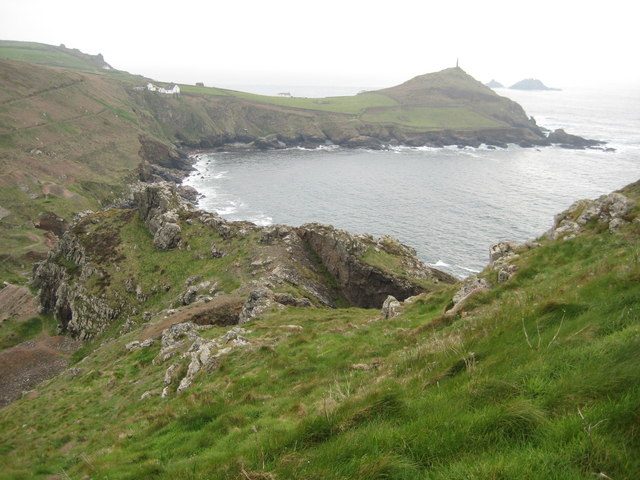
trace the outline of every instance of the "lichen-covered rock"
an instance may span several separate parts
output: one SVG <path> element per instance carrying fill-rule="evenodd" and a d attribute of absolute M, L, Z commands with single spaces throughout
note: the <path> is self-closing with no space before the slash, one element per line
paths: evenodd
<path fill-rule="evenodd" d="M 382 305 L 381 314 L 384 319 L 391 319 L 396 317 L 401 314 L 401 303 L 393 296 L 389 295 L 385 300 Z"/>
<path fill-rule="evenodd" d="M 189 360 L 186 373 L 180 381 L 176 391 L 178 393 L 190 387 L 195 377 L 203 368 L 210 371 L 216 367 L 220 357 L 229 353 L 239 347 L 247 346 L 250 342 L 243 336 L 251 332 L 240 327 L 234 327 L 219 337 L 209 340 L 203 339 L 197 331 L 203 328 L 189 322 L 173 324 L 170 328 L 164 330 L 162 336 L 162 348 L 153 363 L 162 363 L 182 351 L 179 360 L 168 367 L 163 378 L 164 387 L 161 398 L 167 398 L 169 391 L 169 387 L 177 382 L 179 374 L 185 359 Z"/>
<path fill-rule="evenodd" d="M 211 258 L 221 258 L 227 255 L 225 252 L 220 249 L 214 244 L 212 244 L 210 250 Z"/>
<path fill-rule="evenodd" d="M 181 239 L 181 228 L 179 224 L 179 211 L 185 209 L 187 205 L 178 195 L 173 184 L 166 182 L 158 182 L 158 183 L 138 185 L 133 191 L 133 196 L 138 208 L 140 215 L 150 232 L 154 236 L 153 243 L 155 247 L 161 250 L 168 250 L 178 246 Z"/>
<path fill-rule="evenodd" d="M 181 227 L 176 223 L 165 221 L 156 231 L 154 235 L 153 242 L 154 247 L 160 250 L 168 250 L 177 247 L 181 239 Z"/>
<path fill-rule="evenodd" d="M 465 303 L 471 296 L 479 291 L 491 288 L 491 284 L 486 279 L 478 277 L 475 275 L 471 275 L 464 280 L 459 290 L 454 296 L 452 300 L 453 306 L 445 312 L 448 314 L 455 314 L 459 312 Z"/>
<path fill-rule="evenodd" d="M 121 313 L 123 306 L 122 300 L 116 297 L 107 300 L 89 293 L 82 282 L 94 277 L 100 278 L 103 274 L 99 269 L 89 264 L 86 252 L 74 234 L 70 231 L 63 236 L 54 249 L 49 252 L 46 259 L 34 267 L 32 285 L 38 289 L 38 298 L 43 312 L 52 314 L 59 323 L 58 329 L 60 333 L 67 333 L 76 338 L 87 340 L 104 331 L 113 320 Z"/>
<path fill-rule="evenodd" d="M 498 271 L 498 283 L 502 283 L 506 282 L 512 278 L 512 277 L 519 268 L 515 265 L 508 264 L 501 267 Z"/>
<path fill-rule="evenodd" d="M 125 349 L 129 352 L 139 349 L 147 348 L 151 346 L 155 343 L 154 339 L 150 338 L 143 341 L 138 341 L 138 340 L 130 342 L 125 345 Z"/>
<path fill-rule="evenodd" d="M 515 253 L 516 247 L 517 249 L 517 244 L 513 242 L 498 242 L 491 245 L 489 251 L 489 256 L 490 264 L 500 259 L 512 257 Z"/>
<path fill-rule="evenodd" d="M 625 217 L 630 213 L 635 206 L 634 202 L 622 194 L 615 192 L 610 194 L 604 195 L 595 200 L 580 200 L 571 205 L 568 209 L 555 216 L 553 226 L 546 234 L 551 240 L 572 238 L 578 234 L 589 222 L 594 221 L 608 225 L 611 232 L 616 232 L 624 225 L 628 223 Z"/>
<path fill-rule="evenodd" d="M 275 304 L 271 297 L 271 292 L 265 289 L 257 289 L 250 292 L 249 296 L 243 307 L 239 317 L 239 324 L 244 324 L 248 322 L 265 311 Z"/>

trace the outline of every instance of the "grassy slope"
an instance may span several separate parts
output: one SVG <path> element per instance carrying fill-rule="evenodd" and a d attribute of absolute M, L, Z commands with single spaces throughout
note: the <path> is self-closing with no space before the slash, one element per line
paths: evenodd
<path fill-rule="evenodd" d="M 521 252 L 515 278 L 473 298 L 459 317 L 447 318 L 441 315 L 455 288 L 426 297 L 405 308 L 404 315 L 391 321 L 376 321 L 377 311 L 350 309 L 333 310 L 291 309 L 266 315 L 249 325 L 254 348 L 238 350 L 224 358 L 216 371 L 199 375 L 193 388 L 183 394 L 138 400 L 144 391 L 160 391 L 165 366 L 151 364 L 159 346 L 126 355 L 122 345 L 140 336 L 137 331 L 104 345 L 78 365 L 82 370 L 76 378 L 63 375 L 40 388 L 38 397 L 22 400 L 0 412 L 0 478 L 42 478 L 56 474 L 63 478 L 79 478 L 87 474 L 95 478 L 208 478 L 463 479 L 478 478 L 589 479 L 602 473 L 613 479 L 634 479 L 640 474 L 640 279 L 639 223 L 633 223 L 615 235 L 597 227 L 569 241 L 546 242 L 542 248 Z M 626 193 L 640 202 L 640 186 L 633 185 Z M 218 336 L 226 329 L 216 327 L 205 335 Z M 303 326 L 301 331 L 277 327 L 290 324 Z"/>
<path fill-rule="evenodd" d="M 0 60 L 0 82 L 3 86 L 0 98 L 0 205 L 12 214 L 0 220 L 0 235 L 3 240 L 0 247 L 0 273 L 2 280 L 17 281 L 29 268 L 29 256 L 46 250 L 42 231 L 33 228 L 33 223 L 46 211 L 68 219 L 80 210 L 99 207 L 100 203 L 116 195 L 123 187 L 124 179 L 130 176 L 139 162 L 139 134 L 162 135 L 160 131 L 143 111 L 129 99 L 127 83 L 109 76 L 46 68 L 14 61 Z"/>

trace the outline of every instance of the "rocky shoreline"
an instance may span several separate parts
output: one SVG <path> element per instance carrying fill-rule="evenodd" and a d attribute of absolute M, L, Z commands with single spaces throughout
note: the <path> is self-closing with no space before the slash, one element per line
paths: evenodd
<path fill-rule="evenodd" d="M 438 131 L 409 135 L 405 132 L 388 132 L 377 135 L 360 135 L 344 138 L 308 136 L 290 136 L 276 134 L 260 137 L 245 135 L 221 135 L 203 139 L 198 142 L 177 142 L 176 147 L 192 152 L 215 152 L 257 150 L 277 150 L 291 148 L 300 148 L 313 149 L 325 147 L 360 148 L 375 150 L 384 150 L 396 147 L 424 147 L 441 148 L 454 146 L 460 148 L 469 147 L 478 148 L 484 145 L 490 148 L 506 148 L 510 145 L 516 145 L 523 148 L 530 148 L 552 146 L 569 149 L 591 149 L 611 151 L 612 149 L 605 147 L 606 142 L 584 138 L 577 135 L 569 134 L 562 129 L 558 129 L 547 134 L 533 135 L 530 129 L 502 129 L 486 130 L 478 131 Z"/>

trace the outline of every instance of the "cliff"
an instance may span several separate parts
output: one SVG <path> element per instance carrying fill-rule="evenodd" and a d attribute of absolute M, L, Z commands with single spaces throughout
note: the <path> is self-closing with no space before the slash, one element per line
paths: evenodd
<path fill-rule="evenodd" d="M 415 257 L 415 251 L 390 238 L 377 239 L 366 235 L 353 235 L 326 225 L 310 224 L 295 228 L 284 226 L 261 227 L 245 222 L 230 222 L 217 215 L 197 210 L 180 198 L 174 186 L 168 183 L 140 184 L 134 193 L 135 209 L 112 209 L 97 213 L 87 213 L 78 218 L 43 262 L 36 266 L 33 281 L 44 311 L 59 321 L 59 331 L 86 340 L 104 332 L 115 323 L 137 322 L 162 310 L 215 300 L 211 305 L 214 311 L 222 298 L 241 299 L 235 318 L 225 317 L 224 324 L 246 322 L 269 307 L 287 305 L 336 307 L 347 305 L 364 308 L 379 308 L 389 294 L 401 299 L 457 281 L 453 277 L 428 267 Z"/>

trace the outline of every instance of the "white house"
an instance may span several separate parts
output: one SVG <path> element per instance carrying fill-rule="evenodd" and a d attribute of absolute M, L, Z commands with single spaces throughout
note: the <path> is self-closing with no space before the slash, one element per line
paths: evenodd
<path fill-rule="evenodd" d="M 167 85 L 167 87 L 158 87 L 151 83 L 147 83 L 147 90 L 150 91 L 157 92 L 165 94 L 180 94 L 180 89 L 178 85 L 172 83 L 172 84 Z"/>

